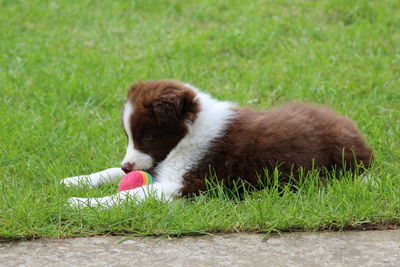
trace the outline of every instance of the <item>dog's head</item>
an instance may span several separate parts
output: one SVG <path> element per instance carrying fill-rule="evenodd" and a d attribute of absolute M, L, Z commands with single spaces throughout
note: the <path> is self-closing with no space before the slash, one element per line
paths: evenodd
<path fill-rule="evenodd" d="M 133 170 L 148 170 L 155 167 L 166 158 L 169 153 L 189 131 L 190 124 L 194 122 L 199 111 L 199 104 L 196 100 L 196 92 L 188 86 L 180 82 L 171 80 L 159 80 L 157 81 L 141 82 L 133 85 L 129 90 L 127 98 L 123 108 L 121 120 L 123 128 L 128 139 L 127 151 L 122 163 L 122 168 L 125 173 L 129 172 Z"/>

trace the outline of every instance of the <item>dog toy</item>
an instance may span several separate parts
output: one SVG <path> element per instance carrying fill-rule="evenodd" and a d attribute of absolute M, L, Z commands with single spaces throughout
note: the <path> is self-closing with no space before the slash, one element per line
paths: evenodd
<path fill-rule="evenodd" d="M 133 171 L 128 173 L 122 178 L 122 179 L 118 185 L 118 189 L 119 191 L 123 191 L 133 189 L 141 186 L 150 184 L 154 183 L 154 179 L 153 178 L 149 173 L 142 171 Z"/>

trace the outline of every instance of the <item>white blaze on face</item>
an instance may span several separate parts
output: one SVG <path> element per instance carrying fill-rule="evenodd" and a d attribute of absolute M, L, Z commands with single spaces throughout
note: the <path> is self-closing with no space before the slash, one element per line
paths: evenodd
<path fill-rule="evenodd" d="M 128 137 L 128 142 L 127 151 L 125 156 L 122 162 L 122 166 L 125 163 L 129 163 L 134 164 L 136 169 L 141 170 L 150 169 L 153 165 L 153 160 L 151 156 L 140 151 L 134 148 L 134 144 L 131 129 L 130 122 L 130 118 L 134 110 L 132 105 L 129 101 L 125 104 L 122 118 L 123 126 Z"/>

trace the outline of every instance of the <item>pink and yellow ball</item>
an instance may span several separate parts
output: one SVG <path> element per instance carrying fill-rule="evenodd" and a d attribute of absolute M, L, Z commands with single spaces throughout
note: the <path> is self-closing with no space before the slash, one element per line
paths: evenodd
<path fill-rule="evenodd" d="M 121 191 L 129 190 L 140 187 L 141 186 L 150 184 L 154 183 L 154 179 L 153 178 L 149 173 L 142 171 L 132 171 L 124 176 L 118 185 L 118 190 Z"/>

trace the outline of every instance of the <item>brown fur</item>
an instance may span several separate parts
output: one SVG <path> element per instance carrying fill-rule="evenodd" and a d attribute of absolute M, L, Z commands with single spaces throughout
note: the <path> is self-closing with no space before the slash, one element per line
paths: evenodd
<path fill-rule="evenodd" d="M 345 163 L 350 169 L 354 169 L 355 158 L 357 163 L 369 168 L 372 158 L 372 151 L 367 145 L 353 121 L 347 118 L 336 115 L 333 111 L 323 107 L 317 107 L 298 103 L 294 103 L 281 107 L 263 111 L 254 111 L 244 108 L 237 109 L 238 115 L 223 137 L 216 140 L 213 147 L 196 169 L 186 175 L 182 191 L 184 195 L 195 193 L 206 188 L 203 177 L 210 173 L 209 166 L 213 168 L 217 177 L 228 185 L 240 178 L 255 186 L 260 182 L 258 174 L 263 175 L 266 169 L 270 175 L 277 166 L 283 181 L 291 174 L 296 176 L 296 172 L 300 167 L 305 171 L 310 171 L 313 167 L 331 169 L 343 169 Z"/>
<path fill-rule="evenodd" d="M 184 195 L 190 195 L 206 189 L 205 178 L 209 173 L 211 165 L 217 177 L 228 185 L 239 178 L 245 180 L 256 187 L 259 182 L 258 174 L 264 174 L 265 168 L 270 174 L 277 166 L 284 180 L 300 168 L 307 172 L 313 167 L 331 169 L 344 169 L 345 165 L 352 171 L 357 163 L 369 167 L 373 157 L 372 152 L 352 120 L 338 115 L 326 108 L 297 103 L 293 103 L 282 107 L 261 111 L 252 111 L 246 108 L 238 108 L 236 116 L 222 137 L 216 139 L 203 160 L 184 176 L 183 188 L 180 192 Z M 157 163 L 161 162 L 187 133 L 186 121 L 194 122 L 197 114 L 201 108 L 195 98 L 197 94 L 180 82 L 167 80 L 137 83 L 130 89 L 127 101 L 132 101 L 135 111 L 131 119 L 131 126 L 136 148 L 152 156 Z M 143 141 L 146 135 L 152 135 L 155 140 L 149 144 Z"/>

